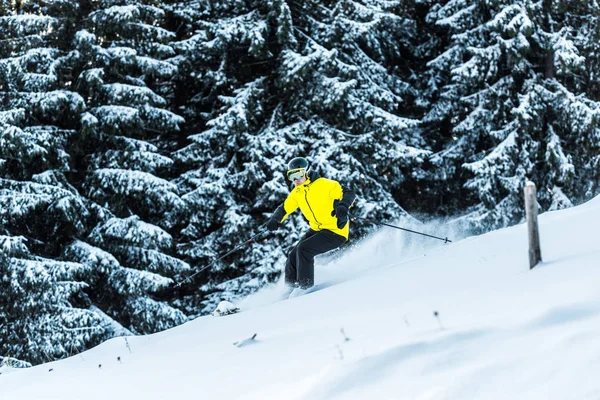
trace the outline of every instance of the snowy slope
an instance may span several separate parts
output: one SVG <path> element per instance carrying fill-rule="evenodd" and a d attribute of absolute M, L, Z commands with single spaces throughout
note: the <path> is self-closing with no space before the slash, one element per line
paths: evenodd
<path fill-rule="evenodd" d="M 600 226 L 600 197 L 579 207 L 540 215 L 540 224 L 543 264 L 529 271 L 525 224 L 448 244 L 422 242 L 404 248 L 402 242 L 410 237 L 385 229 L 345 255 L 317 269 L 318 280 L 339 283 L 299 298 L 275 302 L 279 287 L 267 289 L 240 303 L 244 312 L 224 317 L 202 317 L 177 328 L 145 337 L 116 338 L 75 357 L 0 376 L 1 399 L 170 399 L 441 399 L 600 399 L 600 242 L 596 231 Z M 256 333 L 256 340 L 241 348 L 232 344 Z"/>

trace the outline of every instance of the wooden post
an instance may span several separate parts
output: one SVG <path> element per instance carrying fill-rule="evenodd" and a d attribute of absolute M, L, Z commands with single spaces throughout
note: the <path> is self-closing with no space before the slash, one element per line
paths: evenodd
<path fill-rule="evenodd" d="M 525 186 L 524 191 L 525 199 L 526 217 L 528 225 L 529 247 L 529 257 L 530 269 L 534 268 L 542 259 L 541 256 L 539 233 L 537 217 L 538 213 L 537 212 L 536 187 L 534 183 L 530 181 L 528 181 Z"/>

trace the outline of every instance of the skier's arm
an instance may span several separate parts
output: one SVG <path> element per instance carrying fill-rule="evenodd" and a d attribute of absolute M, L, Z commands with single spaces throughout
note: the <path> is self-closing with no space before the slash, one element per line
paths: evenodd
<path fill-rule="evenodd" d="M 279 206 L 278 206 L 270 218 L 278 223 L 284 222 L 283 221 L 283 219 L 286 214 L 284 208 L 283 204 Z"/>
<path fill-rule="evenodd" d="M 337 225 L 339 229 L 342 229 L 344 225 L 348 222 L 348 210 L 353 204 L 355 200 L 356 196 L 354 192 L 348 188 L 339 184 L 336 181 L 330 194 L 334 199 L 334 209 L 331 214 L 337 218 Z"/>
<path fill-rule="evenodd" d="M 346 186 L 340 184 L 336 181 L 330 193 L 331 198 L 338 201 L 334 201 L 335 207 L 340 205 L 344 206 L 349 209 L 353 204 L 356 198 L 356 194 L 350 189 Z"/>
<path fill-rule="evenodd" d="M 278 206 L 267 223 L 267 229 L 274 230 L 278 229 L 280 223 L 282 223 L 287 217 L 289 215 L 295 211 L 298 207 L 297 200 L 290 195 L 285 201 L 282 205 Z"/>
<path fill-rule="evenodd" d="M 352 207 L 353 204 L 356 199 L 356 195 L 352 190 L 345 186 L 341 186 L 343 195 L 340 204 L 345 206 L 348 208 Z"/>
<path fill-rule="evenodd" d="M 290 193 L 290 194 L 287 198 L 282 206 L 279 206 L 283 209 L 280 212 L 282 213 L 281 217 L 278 221 L 282 222 L 291 214 L 297 210 L 299 206 L 297 201 L 294 195 L 294 193 Z"/>

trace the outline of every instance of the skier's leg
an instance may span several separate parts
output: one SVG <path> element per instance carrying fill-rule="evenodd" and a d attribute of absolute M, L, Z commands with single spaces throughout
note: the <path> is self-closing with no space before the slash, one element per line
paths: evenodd
<path fill-rule="evenodd" d="M 285 282 L 287 286 L 294 286 L 297 281 L 297 269 L 296 265 L 297 253 L 297 245 L 292 248 L 292 249 L 288 255 L 285 268 Z"/>
<path fill-rule="evenodd" d="M 295 286 L 298 284 L 297 261 L 297 252 L 299 244 L 306 240 L 312 236 L 317 232 L 309 230 L 292 249 L 289 253 L 286 263 L 285 270 L 285 281 L 286 285 L 291 286 Z"/>
<path fill-rule="evenodd" d="M 345 243 L 346 239 L 342 236 L 327 230 L 323 230 L 318 232 L 305 240 L 299 242 L 296 248 L 297 260 L 296 258 L 297 280 L 301 288 L 308 288 L 314 286 L 314 257 L 318 255 L 334 249 Z"/>

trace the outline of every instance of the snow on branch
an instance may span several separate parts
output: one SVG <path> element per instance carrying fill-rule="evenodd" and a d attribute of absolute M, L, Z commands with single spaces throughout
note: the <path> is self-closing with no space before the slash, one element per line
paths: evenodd
<path fill-rule="evenodd" d="M 154 106 L 165 106 L 167 101 L 148 88 L 119 83 L 115 83 L 113 84 L 104 84 L 102 87 L 107 98 L 108 103 L 123 105 L 134 106 L 138 105 L 139 106 L 150 104 Z"/>
<path fill-rule="evenodd" d="M 25 244 L 27 240 L 24 236 L 12 236 L 0 235 L 0 251 L 11 257 L 21 257 L 25 256 L 29 254 L 29 250 Z"/>
<path fill-rule="evenodd" d="M 39 34 L 42 33 L 46 35 L 50 33 L 59 26 L 59 20 L 53 17 L 40 15 L 28 14 L 19 14 L 21 15 L 5 16 L 0 17 L 0 31 L 5 35 L 20 37 L 27 35 Z"/>
<path fill-rule="evenodd" d="M 101 169 L 93 172 L 86 180 L 84 185 L 88 190 L 88 195 L 102 202 L 105 197 L 115 195 L 132 196 L 145 202 L 151 202 L 152 208 L 158 210 L 177 209 L 183 206 L 183 202 L 175 193 L 177 186 L 170 182 L 145 172 L 119 169 Z"/>
<path fill-rule="evenodd" d="M 95 228 L 90 235 L 90 239 L 96 244 L 104 244 L 108 241 L 137 246 L 145 246 L 150 249 L 163 250 L 167 250 L 171 248 L 173 240 L 170 234 L 156 226 L 145 222 L 141 220 L 137 217 L 133 216 L 125 219 L 117 218 L 112 218 Z"/>

